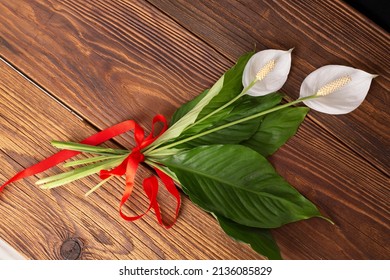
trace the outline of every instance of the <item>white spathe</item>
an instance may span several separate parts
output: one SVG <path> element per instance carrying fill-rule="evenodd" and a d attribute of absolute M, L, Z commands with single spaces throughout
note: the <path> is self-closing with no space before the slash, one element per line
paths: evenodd
<path fill-rule="evenodd" d="M 242 81 L 244 88 L 248 87 L 256 78 L 256 75 L 272 62 L 272 67 L 268 73 L 263 76 L 265 77 L 257 82 L 245 93 L 252 96 L 262 96 L 277 91 L 283 86 L 287 79 L 291 66 L 291 53 L 293 49 L 286 51 L 270 49 L 268 50 L 260 51 L 252 56 L 246 65 L 243 74 Z"/>
<path fill-rule="evenodd" d="M 357 108 L 364 100 L 370 87 L 371 81 L 377 75 L 373 75 L 361 70 L 350 67 L 338 65 L 326 65 L 314 71 L 306 77 L 301 86 L 300 91 L 300 98 L 311 96 L 318 94 L 318 91 L 325 88 L 328 86 L 329 93 L 328 94 L 311 99 L 303 101 L 305 105 L 317 111 L 330 114 L 345 114 L 350 112 Z M 341 81 L 345 77 L 348 82 L 339 84 L 339 86 L 334 86 L 336 81 Z M 334 90 L 329 90 L 333 87 Z"/>

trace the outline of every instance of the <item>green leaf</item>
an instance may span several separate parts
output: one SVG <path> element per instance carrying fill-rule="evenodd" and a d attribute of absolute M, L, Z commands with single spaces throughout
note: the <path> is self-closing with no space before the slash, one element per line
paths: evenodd
<path fill-rule="evenodd" d="M 244 69 L 249 59 L 253 56 L 254 52 L 250 52 L 245 54 L 240 57 L 235 65 L 224 74 L 224 81 L 223 86 L 218 95 L 215 96 L 203 109 L 199 114 L 198 119 L 200 119 L 216 110 L 227 103 L 240 94 L 243 88 L 242 81 L 242 77 Z"/>
<path fill-rule="evenodd" d="M 240 93 L 242 89 L 242 84 L 241 79 L 243 71 L 247 62 L 254 53 L 252 52 L 241 56 L 235 66 L 234 66 L 224 74 L 210 90 L 204 92 L 192 102 L 185 104 L 183 108 L 179 108 L 177 112 L 174 115 L 174 120 L 171 127 L 150 146 L 152 147 L 157 146 L 161 144 L 177 137 L 190 125 L 194 123 L 196 120 L 200 119 L 228 102 Z"/>
<path fill-rule="evenodd" d="M 221 120 L 218 120 L 220 112 L 201 123 L 198 124 L 185 131 L 178 140 L 184 139 L 193 135 L 197 135 L 201 132 L 215 128 L 223 125 L 255 114 L 266 110 L 275 106 L 281 102 L 282 95 L 278 93 L 275 93 L 259 97 L 244 96 L 232 106 L 223 110 L 228 110 L 228 115 Z M 183 148 L 194 147 L 194 146 L 216 144 L 237 144 L 252 137 L 253 134 L 257 131 L 263 117 L 259 117 L 236 125 L 231 126 L 188 142 L 179 147 Z"/>
<path fill-rule="evenodd" d="M 251 148 L 266 157 L 272 154 L 290 139 L 297 131 L 309 110 L 307 107 L 289 107 L 266 115 L 258 129 L 251 138 L 241 143 L 243 145 Z"/>
<path fill-rule="evenodd" d="M 162 172 L 169 176 L 176 184 L 180 185 L 180 183 L 177 178 L 175 173 L 174 173 L 165 166 L 158 164 L 157 164 L 153 161 L 146 159 L 145 162 L 147 164 L 151 167 L 155 169 L 158 169 Z"/>
<path fill-rule="evenodd" d="M 225 233 L 234 239 L 248 244 L 252 247 L 253 250 L 266 257 L 270 260 L 281 260 L 282 258 L 280 254 L 280 251 L 269 229 L 254 228 L 242 225 L 224 217 L 215 215 L 221 227 Z"/>
<path fill-rule="evenodd" d="M 165 144 L 178 137 L 190 126 L 200 119 L 224 105 L 242 92 L 242 84 L 241 79 L 243 71 L 247 62 L 254 53 L 253 51 L 240 57 L 237 63 L 222 76 L 213 86 L 210 90 L 207 90 L 193 100 L 185 104 L 175 112 L 170 126 L 167 131 L 146 149 L 146 153 L 163 144 Z M 222 110 L 212 118 L 214 122 L 216 118 L 222 119 L 230 112 L 227 110 Z"/>
<path fill-rule="evenodd" d="M 214 110 L 213 108 L 218 108 L 228 102 L 240 93 L 242 89 L 242 84 L 241 77 L 246 64 L 254 52 L 250 52 L 241 56 L 235 66 L 234 66 L 224 74 L 224 80 L 223 85 L 220 91 L 217 96 L 212 99 L 203 109 L 197 119 L 199 119 Z M 174 124 L 189 112 L 207 95 L 209 90 L 207 89 L 192 100 L 184 104 L 179 108 L 176 111 L 171 118 L 170 125 Z"/>
<path fill-rule="evenodd" d="M 179 136 L 185 128 L 194 123 L 202 109 L 209 103 L 211 99 L 219 93 L 223 85 L 224 79 L 224 74 L 203 97 L 183 116 L 178 120 L 171 126 L 155 141 L 148 147 L 151 148 L 158 146 L 165 142 L 175 138 Z M 183 111 L 181 114 L 185 113 Z"/>
<path fill-rule="evenodd" d="M 276 228 L 284 224 L 321 215 L 315 206 L 285 181 L 282 177 L 277 174 L 271 164 L 261 155 L 249 148 L 239 145 L 212 145 L 198 147 L 167 158 L 160 161 L 176 174 L 192 201 L 205 210 L 228 218 L 240 224 L 251 227 L 268 228 Z"/>
<path fill-rule="evenodd" d="M 170 126 L 171 126 L 184 116 L 196 106 L 205 96 L 208 93 L 209 89 L 207 89 L 204 91 L 199 95 L 190 101 L 184 104 L 179 108 L 176 110 L 172 117 L 170 122 Z"/>

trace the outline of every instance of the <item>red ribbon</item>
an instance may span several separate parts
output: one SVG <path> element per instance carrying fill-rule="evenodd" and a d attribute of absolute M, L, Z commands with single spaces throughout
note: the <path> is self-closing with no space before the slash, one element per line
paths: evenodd
<path fill-rule="evenodd" d="M 161 115 L 156 115 L 153 119 L 151 132 L 145 139 L 144 130 L 133 120 L 128 120 L 115 125 L 97 133 L 83 140 L 79 143 L 90 145 L 98 145 L 119 135 L 129 131 L 134 130 L 134 137 L 136 144 L 129 155 L 123 162 L 110 171 L 106 170 L 100 170 L 100 178 L 105 179 L 111 176 L 120 176 L 125 175 L 126 179 L 126 185 L 119 207 L 119 212 L 122 218 L 128 221 L 134 221 L 144 216 L 149 210 L 154 209 L 158 223 L 168 229 L 173 226 L 177 219 L 180 207 L 181 201 L 180 195 L 174 184 L 173 180 L 168 176 L 156 168 L 154 169 L 169 193 L 176 199 L 176 206 L 174 218 L 172 224 L 164 224 L 159 205 L 157 201 L 157 196 L 159 185 L 156 176 L 147 177 L 143 181 L 143 188 L 150 202 L 149 206 L 143 214 L 131 217 L 126 215 L 122 212 L 122 207 L 130 197 L 133 191 L 136 172 L 140 163 L 144 161 L 144 156 L 140 150 L 148 146 L 156 140 L 168 127 L 165 117 Z M 3 184 L 0 188 L 0 192 L 9 184 L 18 180 L 37 174 L 57 165 L 81 153 L 80 152 L 67 150 L 63 150 L 20 172 Z M 155 124 L 159 122 L 163 123 L 163 127 L 161 131 L 157 136 L 153 136 L 155 128 Z"/>

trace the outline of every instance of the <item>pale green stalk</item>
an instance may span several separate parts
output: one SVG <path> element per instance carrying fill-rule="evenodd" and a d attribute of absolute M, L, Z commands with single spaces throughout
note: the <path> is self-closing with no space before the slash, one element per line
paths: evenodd
<path fill-rule="evenodd" d="M 109 176 L 109 177 L 105 179 L 100 182 L 95 186 L 88 191 L 85 195 L 86 196 L 88 196 L 95 191 L 101 186 L 105 183 L 111 179 L 112 179 L 113 176 Z"/>
<path fill-rule="evenodd" d="M 115 159 L 111 159 L 100 162 L 66 172 L 49 177 L 41 179 L 36 182 L 37 185 L 44 185 L 40 188 L 48 189 L 60 186 L 71 182 L 99 172 L 100 170 L 113 168 L 122 162 L 127 156 L 122 156 L 121 158 Z"/>
<path fill-rule="evenodd" d="M 60 149 L 77 151 L 82 152 L 97 154 L 104 155 L 122 155 L 129 154 L 128 150 L 115 149 L 89 145 L 85 144 L 70 142 L 53 141 L 52 140 L 51 145 Z"/>
<path fill-rule="evenodd" d="M 97 162 L 109 159 L 117 158 L 123 156 L 121 155 L 115 155 L 109 156 L 101 155 L 103 156 L 98 156 L 90 158 L 78 160 L 73 161 L 63 164 L 63 167 L 72 167 L 80 165 L 88 164 Z"/>

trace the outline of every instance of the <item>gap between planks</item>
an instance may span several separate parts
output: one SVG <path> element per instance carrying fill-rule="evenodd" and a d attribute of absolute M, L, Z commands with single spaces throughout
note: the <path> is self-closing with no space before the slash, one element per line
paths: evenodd
<path fill-rule="evenodd" d="M 96 130 L 97 130 L 97 127 L 96 127 L 85 119 L 79 114 L 63 102 L 57 97 L 49 92 L 49 91 L 39 84 L 26 74 L 4 57 L 0 54 L 0 60 L 19 75 L 26 80 L 35 87 L 41 92 L 45 94 L 52 99 L 61 106 L 68 111 L 78 119 L 81 121 L 86 123 Z"/>

